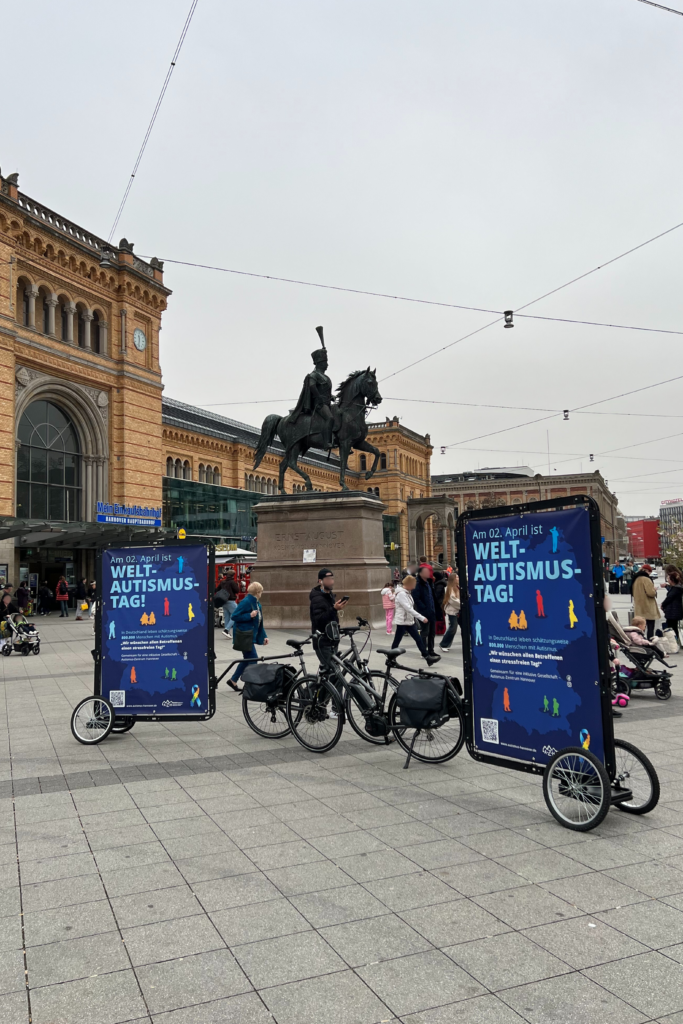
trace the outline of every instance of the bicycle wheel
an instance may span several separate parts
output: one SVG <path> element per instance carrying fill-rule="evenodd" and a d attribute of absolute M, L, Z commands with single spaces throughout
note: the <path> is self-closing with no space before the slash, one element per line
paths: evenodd
<path fill-rule="evenodd" d="M 129 731 L 134 727 L 136 719 L 132 716 L 116 716 L 111 731 L 114 733 L 124 733 Z"/>
<path fill-rule="evenodd" d="M 393 738 L 391 734 L 387 737 L 370 735 L 365 728 L 365 720 L 360 709 L 347 690 L 345 705 L 346 718 L 351 726 L 358 736 L 368 742 L 378 745 L 385 745 L 386 741 L 391 742 Z M 371 684 L 381 698 L 381 707 L 386 713 L 392 695 L 398 685 L 398 681 L 389 675 L 379 671 L 371 671 L 369 675 Z"/>
<path fill-rule="evenodd" d="M 295 682 L 286 696 L 286 712 L 288 724 L 296 740 L 309 751 L 321 753 L 332 749 L 340 739 L 344 724 L 344 709 L 342 701 L 336 689 L 325 680 L 318 677 L 303 677 Z"/>
<path fill-rule="evenodd" d="M 249 700 L 243 692 L 242 699 L 242 709 L 244 718 L 249 727 L 258 735 L 265 738 L 281 738 L 287 736 L 291 731 L 287 719 L 284 694 L 276 699 L 262 702 Z"/>
<path fill-rule="evenodd" d="M 78 742 L 89 745 L 98 743 L 108 736 L 112 729 L 115 717 L 114 710 L 109 701 L 102 697 L 88 697 L 81 701 L 74 710 L 71 719 L 71 727 L 72 733 Z"/>
<path fill-rule="evenodd" d="M 412 749 L 412 757 L 425 763 L 443 763 L 455 757 L 462 747 L 465 739 L 465 729 L 461 709 L 453 694 L 448 690 L 448 709 L 451 717 L 441 726 L 436 729 L 417 730 L 400 725 L 400 709 L 397 704 L 395 694 L 391 697 L 388 713 L 390 726 L 399 745 L 408 753 Z"/>
<path fill-rule="evenodd" d="M 557 752 L 547 764 L 543 778 L 543 794 L 549 810 L 560 824 L 567 828 L 578 831 L 587 831 L 594 828 L 603 821 L 610 807 L 610 782 L 605 768 L 601 761 L 589 751 L 579 747 L 567 747 Z"/>
<path fill-rule="evenodd" d="M 615 739 L 616 773 L 612 788 L 617 792 L 622 788 L 631 790 L 633 796 L 631 800 L 615 804 L 618 809 L 631 814 L 643 814 L 649 812 L 657 805 L 660 794 L 660 785 L 656 771 L 647 757 L 635 746 L 623 740 Z"/>

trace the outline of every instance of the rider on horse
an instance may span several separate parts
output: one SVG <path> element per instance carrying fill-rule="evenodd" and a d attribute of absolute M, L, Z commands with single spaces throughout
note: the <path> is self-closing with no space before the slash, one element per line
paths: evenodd
<path fill-rule="evenodd" d="M 306 376 L 300 397 L 289 421 L 297 424 L 302 416 L 311 416 L 309 431 L 311 435 L 320 434 L 322 439 L 320 447 L 327 449 L 331 448 L 333 443 L 334 416 L 332 409 L 332 382 L 325 372 L 328 367 L 328 358 L 325 346 L 322 327 L 316 328 L 323 347 L 311 353 L 315 368 Z"/>

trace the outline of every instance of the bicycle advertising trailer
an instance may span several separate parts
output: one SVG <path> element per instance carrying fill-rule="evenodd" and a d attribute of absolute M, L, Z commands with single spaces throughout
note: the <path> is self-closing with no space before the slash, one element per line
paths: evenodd
<path fill-rule="evenodd" d="M 467 511 L 459 517 L 457 525 L 464 675 L 464 710 L 468 753 L 477 761 L 543 775 L 543 794 L 550 811 L 563 826 L 583 831 L 598 826 L 612 804 L 632 813 L 644 813 L 656 805 L 660 789 L 653 767 L 638 749 L 613 737 L 612 695 L 602 569 L 600 513 L 597 503 L 585 495 L 493 509 Z"/>
<path fill-rule="evenodd" d="M 71 726 L 75 738 L 84 743 L 99 742 L 112 732 L 126 732 L 139 720 L 149 721 L 209 719 L 215 714 L 214 627 L 213 605 L 214 545 L 167 543 L 158 545 L 104 548 L 97 557 L 97 592 L 99 596 L 95 624 L 95 647 L 94 696 L 84 700 L 74 709 Z"/>

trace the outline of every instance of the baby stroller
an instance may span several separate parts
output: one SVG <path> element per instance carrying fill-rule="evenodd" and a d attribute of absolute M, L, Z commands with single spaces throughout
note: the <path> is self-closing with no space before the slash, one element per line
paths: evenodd
<path fill-rule="evenodd" d="M 672 673 L 668 670 L 677 667 L 668 663 L 659 648 L 653 645 L 647 646 L 636 645 L 621 626 L 613 612 L 607 612 L 608 631 L 612 639 L 633 664 L 633 668 L 621 665 L 619 668 L 616 686 L 617 690 L 630 696 L 632 690 L 653 689 L 659 700 L 668 700 L 671 695 L 671 685 Z M 661 664 L 665 667 L 661 669 L 651 667 L 654 661 Z"/>
<path fill-rule="evenodd" d="M 30 654 L 38 655 L 40 651 L 40 635 L 34 624 L 29 622 L 21 612 L 8 617 L 0 625 L 0 651 L 3 656 L 10 656 L 13 650 L 26 656 Z"/>

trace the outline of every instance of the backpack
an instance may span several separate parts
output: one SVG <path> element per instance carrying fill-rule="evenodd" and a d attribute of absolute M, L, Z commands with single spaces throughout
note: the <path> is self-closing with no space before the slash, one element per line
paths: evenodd
<path fill-rule="evenodd" d="M 448 704 L 448 686 L 445 678 L 428 679 L 417 677 L 406 677 L 396 689 L 396 703 L 400 710 L 400 724 L 405 727 L 417 729 L 437 728 L 449 719 Z"/>
<path fill-rule="evenodd" d="M 261 663 L 248 666 L 243 673 L 242 677 L 244 685 L 243 690 L 245 699 L 261 702 L 281 697 L 286 684 L 296 675 L 296 671 L 289 665 L 274 663 Z"/>

